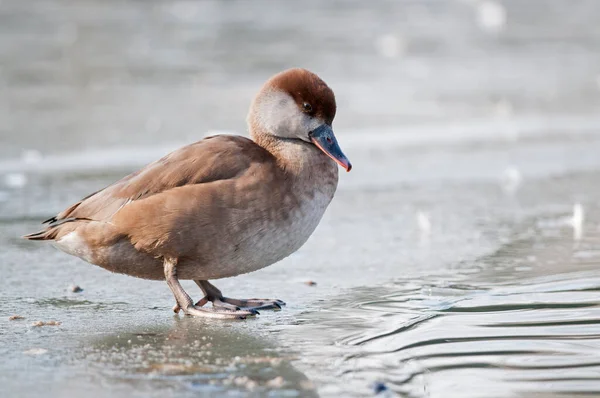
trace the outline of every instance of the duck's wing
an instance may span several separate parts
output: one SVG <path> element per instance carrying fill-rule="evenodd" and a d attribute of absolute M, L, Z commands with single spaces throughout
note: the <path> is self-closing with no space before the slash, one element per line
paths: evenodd
<path fill-rule="evenodd" d="M 103 221 L 111 219 L 119 210 L 130 203 L 183 186 L 231 179 L 243 173 L 256 163 L 268 161 L 271 154 L 249 139 L 239 136 L 220 135 L 206 138 L 198 142 L 181 148 L 127 176 L 107 187 L 84 198 L 53 217 L 45 221 L 50 229 L 71 221 Z M 29 239 L 53 239 L 52 235 L 44 234 L 48 229 L 39 233 L 24 236 Z"/>

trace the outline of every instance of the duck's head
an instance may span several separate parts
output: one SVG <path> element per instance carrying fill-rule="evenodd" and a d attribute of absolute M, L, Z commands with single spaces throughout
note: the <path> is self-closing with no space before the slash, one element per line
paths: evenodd
<path fill-rule="evenodd" d="M 340 148 L 332 129 L 332 125 L 336 112 L 336 105 L 334 93 L 316 74 L 304 69 L 294 68 L 282 72 L 269 79 L 255 97 L 250 108 L 248 119 L 251 134 L 255 140 L 260 141 L 257 135 L 265 134 L 284 139 L 292 139 L 301 140 L 314 145 L 346 170 L 350 172 L 351 164 Z"/>

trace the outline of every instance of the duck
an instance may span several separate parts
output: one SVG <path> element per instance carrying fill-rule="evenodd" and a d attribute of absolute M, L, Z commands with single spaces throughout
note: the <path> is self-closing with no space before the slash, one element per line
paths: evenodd
<path fill-rule="evenodd" d="M 278 299 L 236 299 L 224 296 L 209 280 L 231 277 L 259 270 L 282 260 L 302 247 L 314 231 L 334 196 L 338 183 L 338 166 L 350 172 L 352 165 L 340 148 L 332 127 L 337 108 L 334 92 L 318 75 L 304 68 L 293 68 L 279 73 L 267 80 L 251 102 L 247 118 L 249 137 L 233 135 L 214 135 L 183 147 L 71 205 L 63 211 L 43 222 L 46 226 L 43 230 L 22 237 L 34 241 L 49 241 L 60 250 L 109 271 L 149 280 L 166 281 L 175 299 L 174 312 L 197 317 L 242 319 L 256 315 L 260 309 L 280 309 L 285 303 Z M 180 280 L 194 280 L 204 296 L 195 303 L 181 285 Z"/>

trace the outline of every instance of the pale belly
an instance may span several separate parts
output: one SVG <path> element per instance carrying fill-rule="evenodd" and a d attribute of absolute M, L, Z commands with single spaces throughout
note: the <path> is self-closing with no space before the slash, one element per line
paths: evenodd
<path fill-rule="evenodd" d="M 148 254 L 140 252 L 128 241 L 124 239 L 120 240 L 109 246 L 95 247 L 91 247 L 79 231 L 75 230 L 57 241 L 53 242 L 53 246 L 64 252 L 80 258 L 85 261 L 116 273 L 120 273 L 145 279 L 160 280 L 164 279 L 163 261 Z"/>

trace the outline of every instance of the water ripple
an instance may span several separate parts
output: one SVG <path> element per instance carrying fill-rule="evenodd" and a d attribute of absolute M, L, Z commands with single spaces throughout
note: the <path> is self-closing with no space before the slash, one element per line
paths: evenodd
<path fill-rule="evenodd" d="M 353 330 L 337 340 L 345 354 L 337 365 L 337 375 L 345 380 L 383 379 L 399 395 L 412 397 L 430 396 L 460 397 L 491 396 L 474 391 L 464 392 L 466 380 L 472 380 L 475 385 L 487 385 L 500 396 L 527 396 L 528 392 L 539 391 L 555 396 L 572 392 L 571 396 L 593 394 L 600 391 L 600 361 L 596 353 L 600 348 L 600 298 L 595 292 L 600 289 L 600 275 L 595 271 L 581 271 L 551 276 L 538 276 L 520 280 L 518 284 L 501 281 L 495 284 L 479 284 L 472 274 L 458 272 L 452 277 L 429 277 L 420 288 L 415 280 L 398 281 L 391 286 L 381 288 L 378 295 L 359 291 L 350 299 L 341 300 L 339 307 L 329 308 L 319 321 L 330 330 Z M 331 314 L 344 314 L 339 319 Z"/>

